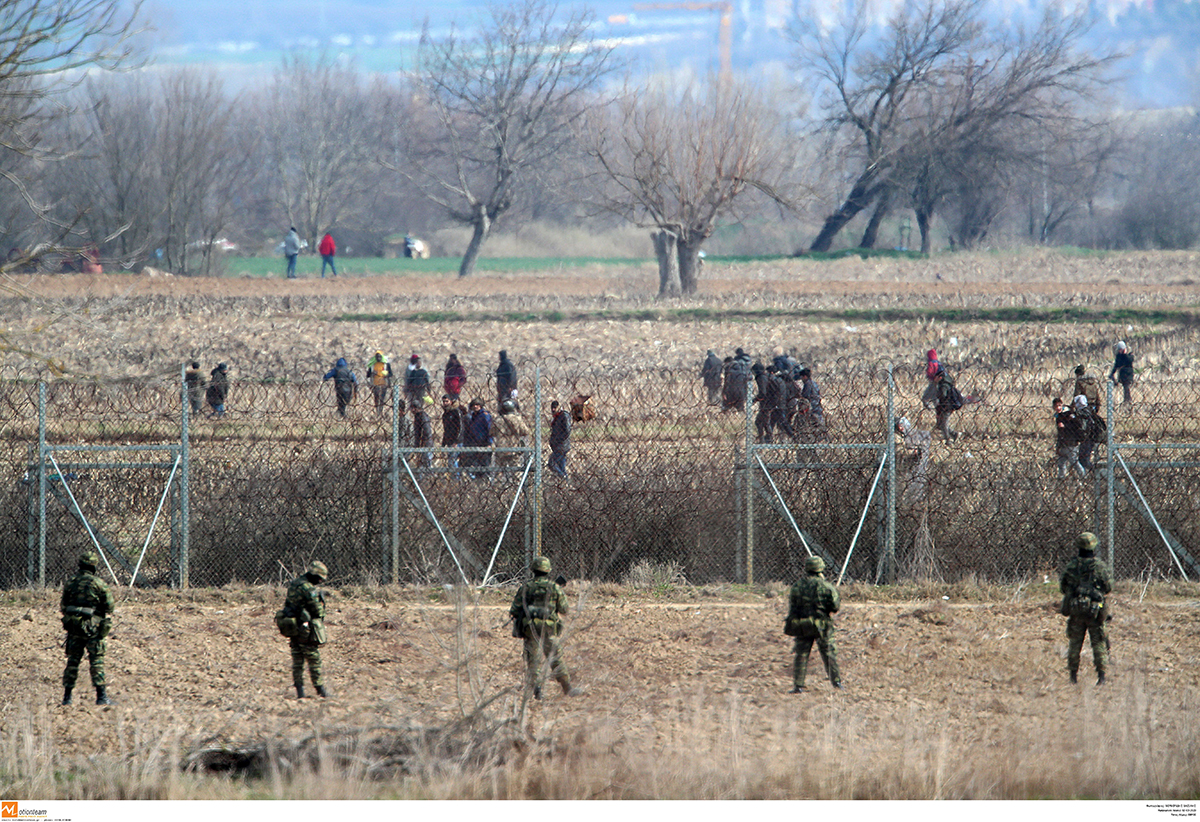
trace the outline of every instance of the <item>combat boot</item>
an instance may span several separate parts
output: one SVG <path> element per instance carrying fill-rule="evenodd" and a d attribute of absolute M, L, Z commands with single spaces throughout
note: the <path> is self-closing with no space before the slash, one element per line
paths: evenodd
<path fill-rule="evenodd" d="M 541 687 L 535 685 L 533 689 L 533 698 L 536 700 L 541 700 L 542 696 Z"/>
<path fill-rule="evenodd" d="M 1105 685 L 1106 680 L 1106 675 L 1104 671 L 1099 671 L 1097 679 L 1097 686 Z"/>
<path fill-rule="evenodd" d="M 303 684 L 296 684 L 295 687 L 298 699 L 302 699 L 305 698 L 305 692 Z"/>
<path fill-rule="evenodd" d="M 111 705 L 112 703 L 106 692 L 106 686 L 100 685 L 96 687 L 96 705 Z"/>
<path fill-rule="evenodd" d="M 805 693 L 807 689 L 803 686 L 796 686 L 789 692 L 793 694 L 798 694 Z"/>
<path fill-rule="evenodd" d="M 581 694 L 579 690 L 572 687 L 569 677 L 563 677 L 558 680 L 564 695 L 569 696 L 577 696 Z"/>
<path fill-rule="evenodd" d="M 1078 680 L 1077 675 L 1077 671 L 1071 670 L 1069 673 L 1069 679 L 1072 684 L 1077 684 Z"/>
<path fill-rule="evenodd" d="M 324 685 L 316 685 L 315 688 L 318 695 L 323 698 L 328 698 L 328 693 Z"/>
<path fill-rule="evenodd" d="M 72 696 L 72 692 L 74 690 L 70 687 L 65 687 L 61 705 L 66 706 L 71 705 L 73 701 Z"/>

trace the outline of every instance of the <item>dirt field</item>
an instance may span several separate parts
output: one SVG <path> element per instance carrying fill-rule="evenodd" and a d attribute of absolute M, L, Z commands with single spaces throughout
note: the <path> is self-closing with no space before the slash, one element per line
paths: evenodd
<path fill-rule="evenodd" d="M 1115 597 L 1111 683 L 1095 687 L 1087 648 L 1081 685 L 1069 686 L 1053 568 L 1015 587 L 987 590 L 964 585 L 903 591 L 847 589 L 836 635 L 846 690 L 831 690 L 814 652 L 807 695 L 790 696 L 791 644 L 781 633 L 787 590 L 778 583 L 750 590 L 730 586 L 633 592 L 613 585 L 572 584 L 566 656 L 584 696 L 520 703 L 520 644 L 508 635 L 506 591 L 464 603 L 447 590 L 332 589 L 325 664 L 332 699 L 294 699 L 287 644 L 271 623 L 281 589 L 122 591 L 107 663 L 114 707 L 90 705 L 86 662 L 75 706 L 60 708 L 62 659 L 56 579 L 48 591 L 0 591 L 0 644 L 8 657 L 0 706 L 0 795 L 16 798 L 560 798 L 1193 799 L 1200 794 L 1200 587 L 1123 581 Z M 982 254 L 930 260 L 710 265 L 696 299 L 658 305 L 652 266 L 601 267 L 529 276 L 357 278 L 317 281 L 68 276 L 8 281 L 0 364 L 8 375 L 55 363 L 71 375 L 172 379 L 184 358 L 231 362 L 234 380 L 319 375 L 340 355 L 362 363 L 378 345 L 399 361 L 416 348 L 436 368 L 455 350 L 475 375 L 491 371 L 498 347 L 525 359 L 558 358 L 607 367 L 697 368 L 704 352 L 799 346 L 817 369 L 846 356 L 921 365 L 924 349 L 958 339 L 956 358 L 987 348 L 1023 352 L 1023 361 L 1061 372 L 1061 341 L 1075 340 L 1093 368 L 1111 361 L 1111 341 L 1174 333 L 1147 317 L 1089 324 L 808 321 L 795 313 L 815 308 L 974 307 L 1194 307 L 1196 254 L 1114 255 L 1097 259 L 1041 253 L 1005 257 Z M 181 766 L 199 751 L 289 751 L 316 734 L 343 754 L 305 779 L 180 781 Z M 646 308 L 782 309 L 793 313 L 781 320 L 604 318 L 597 311 Z M 465 716 L 476 736 L 448 753 L 415 746 L 386 756 L 366 740 L 436 729 L 460 735 Z M 1195 329 L 1184 329 L 1162 346 L 1138 348 L 1138 365 L 1147 369 L 1196 368 Z M 453 311 L 467 320 L 381 322 L 351 316 Z M 509 322 L 499 312 L 588 311 L 587 319 Z M 346 754 L 345 741 L 363 741 L 358 754 Z"/>
<path fill-rule="evenodd" d="M 491 716 L 516 719 L 525 743 L 504 755 L 505 788 L 443 784 L 449 795 L 513 795 L 514 765 L 537 763 L 543 780 L 520 796 L 652 798 L 979 798 L 1195 796 L 1200 783 L 1195 720 L 1200 670 L 1200 590 L 1184 584 L 1141 600 L 1142 589 L 1125 585 L 1115 598 L 1111 682 L 1097 689 L 1086 648 L 1080 686 L 1066 682 L 1064 627 L 1052 578 L 1007 591 L 948 590 L 904 602 L 870 601 L 868 588 L 848 590 L 836 637 L 846 689 L 836 693 L 822 677 L 815 649 L 807 695 L 790 695 L 791 642 L 781 634 L 787 589 L 678 588 L 658 596 L 607 586 L 569 585 L 573 613 L 566 642 L 568 662 L 584 695 L 567 699 L 551 683 L 545 700 L 522 711 L 510 692 L 484 708 Z M 86 760 L 141 762 L 225 745 L 240 749 L 376 727 L 443 727 L 520 681 L 520 643 L 507 634 L 505 594 L 497 591 L 460 611 L 449 591 L 330 590 L 330 643 L 323 652 L 332 699 L 296 699 L 291 689 L 288 648 L 271 623 L 282 590 L 257 588 L 219 591 L 122 593 L 106 665 L 116 705 L 102 709 L 91 704 L 85 664 L 76 706 L 59 707 L 62 656 L 56 593 L 9 592 L 0 603 L 0 641 L 9 658 L 0 721 L 0 750 L 20 745 L 22 726 L 62 769 Z"/>
<path fill-rule="evenodd" d="M 699 295 L 683 300 L 656 302 L 657 274 L 652 265 L 596 265 L 565 271 L 477 276 L 461 281 L 450 274 L 298 280 L 173 278 L 121 275 L 59 275 L 10 279 L 3 284 L 10 298 L 0 302 L 5 344 L 0 347 L 0 367 L 24 370 L 50 360 L 73 376 L 176 377 L 183 359 L 199 358 L 207 372 L 218 360 L 231 363 L 231 380 L 320 377 L 340 355 L 358 367 L 380 346 L 398 362 L 418 350 L 429 368 L 440 368 L 453 350 L 476 378 L 494 368 L 498 348 L 506 348 L 517 360 L 570 360 L 600 367 L 698 368 L 707 347 L 725 354 L 742 345 L 757 357 L 780 347 L 801 352 L 819 368 L 841 356 L 918 363 L 928 346 L 943 348 L 952 334 L 960 339 L 961 355 L 978 345 L 1034 352 L 1045 337 L 1093 343 L 1099 361 L 1110 361 L 1114 339 L 1161 333 L 1161 324 L 1133 319 L 1085 327 L 985 322 L 948 326 L 942 322 L 859 323 L 804 318 L 803 311 L 934 307 L 942 309 L 1059 307 L 1114 308 L 1184 307 L 1195 303 L 1196 253 L 1175 253 L 1086 256 L 1031 252 L 1007 255 L 956 255 L 926 260 L 842 260 L 824 263 L 802 260 L 710 265 L 704 273 Z M 678 319 L 663 323 L 628 315 L 630 311 L 681 309 L 793 312 L 779 320 Z M 510 322 L 496 317 L 560 311 L 561 320 Z M 410 319 L 414 312 L 458 315 L 454 322 Z M 1153 351 L 1138 348 L 1139 368 L 1155 364 Z M 392 323 L 362 318 L 400 316 Z"/>

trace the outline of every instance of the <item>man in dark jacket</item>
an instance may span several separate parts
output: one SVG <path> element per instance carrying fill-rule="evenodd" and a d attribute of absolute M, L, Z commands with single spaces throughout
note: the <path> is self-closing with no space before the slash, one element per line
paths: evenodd
<path fill-rule="evenodd" d="M 448 394 L 441 399 L 442 417 L 442 430 L 441 447 L 457 446 L 462 443 L 465 426 L 465 417 L 463 409 L 459 405 L 456 398 Z M 459 463 L 459 456 L 457 452 L 447 452 L 447 464 L 449 468 L 457 468 Z"/>
<path fill-rule="evenodd" d="M 551 403 L 551 412 L 552 416 L 549 443 L 551 452 L 549 462 L 549 468 L 556 474 L 564 478 L 568 477 L 566 466 L 567 455 L 570 449 L 571 420 L 568 412 L 561 408 L 559 402 L 556 400 Z"/>
<path fill-rule="evenodd" d="M 433 447 L 432 423 L 429 413 L 433 406 L 433 399 L 427 395 L 412 404 L 413 446 L 419 448 L 429 448 Z M 419 455 L 418 463 L 425 467 L 432 467 L 433 462 L 431 454 L 427 452 Z"/>
<path fill-rule="evenodd" d="M 408 402 L 410 406 L 423 407 L 423 398 L 429 395 L 430 378 L 427 370 L 423 368 L 419 355 L 413 352 L 405 373 L 404 391 Z"/>
<path fill-rule="evenodd" d="M 498 408 L 507 399 L 512 399 L 517 410 L 521 410 L 517 399 L 518 377 L 516 366 L 508 357 L 506 350 L 500 350 L 499 355 L 499 363 L 494 373 L 496 381 L 497 403 Z"/>
<path fill-rule="evenodd" d="M 345 418 L 347 406 L 353 401 L 357 388 L 357 378 L 350 369 L 345 357 L 338 359 L 332 369 L 324 375 L 323 381 L 333 380 L 334 384 L 338 414 Z"/>
<path fill-rule="evenodd" d="M 1123 389 L 1123 402 L 1127 404 L 1131 403 L 1131 387 L 1134 377 L 1133 360 L 1127 345 L 1124 341 L 1118 341 L 1114 347 L 1115 354 L 1114 363 L 1109 375 L 1109 379 L 1114 382 L 1119 382 Z"/>
<path fill-rule="evenodd" d="M 188 400 L 192 414 L 197 415 L 201 414 L 204 395 L 204 387 L 206 383 L 202 373 L 199 361 L 193 361 L 185 372 L 184 379 Z"/>
<path fill-rule="evenodd" d="M 212 416 L 219 418 L 224 416 L 226 399 L 228 394 L 229 386 L 227 373 L 228 368 L 226 363 L 221 362 L 210 373 L 211 380 L 206 394 L 207 400 L 213 412 Z"/>
<path fill-rule="evenodd" d="M 752 361 L 742 348 L 738 348 L 735 356 L 728 364 L 725 369 L 724 398 L 723 410 L 744 410 L 747 398 L 748 384 L 752 376 Z"/>
<path fill-rule="evenodd" d="M 112 703 L 107 694 L 105 671 L 106 638 L 111 628 L 111 617 L 115 607 L 115 600 L 108 586 L 97 574 L 99 557 L 90 551 L 83 554 L 78 561 L 78 572 L 65 584 L 60 603 L 63 626 L 67 633 L 65 647 L 67 662 L 63 675 L 63 705 L 72 705 L 72 694 L 84 652 L 88 655 L 92 683 L 95 688 L 97 705 L 108 705 Z"/>
<path fill-rule="evenodd" d="M 463 445 L 469 447 L 492 447 L 494 443 L 492 432 L 492 419 L 490 413 L 484 408 L 482 398 L 473 398 L 469 404 L 467 423 L 463 438 Z M 463 453 L 461 460 L 463 466 L 477 467 L 482 468 L 490 466 L 492 456 L 490 452 Z M 472 478 L 480 475 L 472 473 Z"/>
<path fill-rule="evenodd" d="M 1060 398 L 1054 398 L 1053 403 L 1055 414 L 1056 436 L 1057 474 L 1060 479 L 1066 478 L 1069 471 L 1074 471 L 1081 479 L 1086 473 L 1079 461 L 1079 447 L 1086 435 L 1085 425 L 1079 418 L 1072 407 L 1064 407 L 1063 402 Z"/>
<path fill-rule="evenodd" d="M 701 368 L 700 375 L 707 393 L 707 401 L 709 405 L 719 405 L 721 400 L 722 376 L 722 361 L 710 348 Z"/>

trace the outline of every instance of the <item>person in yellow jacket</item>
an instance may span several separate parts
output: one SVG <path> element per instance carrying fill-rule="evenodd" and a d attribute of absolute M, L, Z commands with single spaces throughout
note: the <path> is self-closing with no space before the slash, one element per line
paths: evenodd
<path fill-rule="evenodd" d="M 367 371 L 377 413 L 382 414 L 391 385 L 393 376 L 391 364 L 381 350 L 376 350 L 372 359 L 368 362 Z"/>

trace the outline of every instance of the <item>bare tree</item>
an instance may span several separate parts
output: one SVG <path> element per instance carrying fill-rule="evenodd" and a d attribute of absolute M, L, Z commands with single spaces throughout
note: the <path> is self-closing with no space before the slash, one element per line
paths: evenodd
<path fill-rule="evenodd" d="M 915 4 L 904 4 L 888 22 L 882 40 L 871 44 L 870 4 L 856 4 L 838 26 L 828 31 L 815 28 L 796 33 L 802 66 L 810 71 L 826 92 L 821 104 L 826 111 L 825 127 L 837 132 L 849 132 L 848 141 L 860 168 L 843 203 L 828 217 L 809 249 L 826 252 L 842 228 L 892 186 L 891 173 L 905 144 L 909 99 L 933 69 L 980 38 L 982 29 L 978 16 L 984 0 L 922 0 Z"/>
<path fill-rule="evenodd" d="M 778 111 L 748 85 L 729 81 L 675 93 L 661 84 L 630 90 L 591 119 L 590 148 L 605 183 L 599 206 L 638 225 L 655 229 L 653 236 L 660 272 L 660 298 L 697 292 L 699 254 L 703 241 L 711 235 L 719 219 L 733 214 L 737 201 L 749 192 L 760 192 L 779 202 L 787 202 L 781 187 L 792 167 L 792 153 Z"/>
<path fill-rule="evenodd" d="M 53 182 L 63 219 L 76 212 L 92 237 L 115 237 L 107 255 L 129 268 L 152 257 L 154 263 L 180 275 L 212 274 L 212 241 L 228 230 L 246 197 L 244 187 L 254 159 L 253 142 L 258 131 L 250 122 L 237 122 L 237 101 L 227 98 L 216 76 L 187 68 L 169 72 L 156 82 L 137 75 L 119 75 L 88 83 L 85 101 L 66 134 L 69 143 L 78 147 L 62 163 L 63 176 Z"/>
<path fill-rule="evenodd" d="M 403 157 L 398 162 L 384 155 L 380 162 L 411 180 L 455 222 L 472 228 L 472 235 L 461 261 L 459 277 L 471 275 L 481 249 L 499 219 L 512 208 L 529 178 L 564 151 L 573 138 L 573 128 L 595 103 L 597 86 L 613 67 L 612 48 L 595 43 L 590 34 L 591 14 L 574 10 L 559 22 L 556 5 L 542 0 L 523 0 L 512 5 L 492 5 L 489 22 L 472 38 L 454 34 L 438 39 L 427 29 L 422 34 L 414 83 L 418 103 L 428 107 L 434 116 L 406 124 Z"/>
<path fill-rule="evenodd" d="M 89 80 L 72 101 L 72 114 L 64 120 L 57 136 L 63 156 L 46 180 L 47 191 L 56 205 L 57 219 L 63 223 L 76 219 L 82 233 L 93 238 L 113 237 L 105 255 L 127 267 L 142 259 L 154 245 L 161 200 L 157 169 L 158 85 L 143 74 L 107 76 Z"/>
<path fill-rule="evenodd" d="M 22 201 L 29 221 L 41 226 L 41 242 L 10 263 L 22 266 L 29 264 L 31 257 L 65 242 L 78 221 L 72 220 L 55 224 L 53 206 L 37 194 L 37 179 L 48 173 L 44 164 L 60 156 L 45 139 L 52 117 L 67 110 L 66 94 L 92 69 L 113 70 L 129 65 L 141 3 L 128 4 L 117 0 L 22 0 L 0 4 L 0 156 L 0 178 L 14 196 Z M 36 232 L 32 228 L 27 232 L 31 239 Z"/>
<path fill-rule="evenodd" d="M 226 97 L 222 83 L 211 74 L 204 75 L 185 69 L 171 73 L 163 79 L 156 155 L 162 200 L 159 234 L 165 266 L 174 273 L 185 274 L 212 274 L 213 241 L 231 225 L 240 198 L 234 193 L 249 172 L 255 134 L 250 123 L 237 121 L 237 101 Z"/>
<path fill-rule="evenodd" d="M 806 44 L 807 59 L 833 92 L 826 99 L 828 127 L 857 132 L 852 144 L 860 155 L 860 171 L 844 204 L 827 218 L 811 249 L 827 251 L 834 237 L 856 214 L 878 198 L 877 214 L 864 237 L 863 246 L 872 244 L 879 211 L 891 206 L 890 194 L 907 192 L 922 232 L 922 250 L 929 252 L 928 226 L 939 204 L 954 193 L 959 199 L 959 242 L 969 246 L 983 235 L 1005 197 L 994 186 L 1013 177 L 1023 165 L 1048 162 L 1048 155 L 1039 148 L 1052 138 L 1083 137 L 1092 127 L 1078 112 L 1104 87 L 1104 74 L 1114 55 L 1093 56 L 1080 48 L 1091 18 L 1050 8 L 1033 29 L 995 30 L 984 25 L 978 0 L 929 0 L 900 11 L 888 22 L 879 49 L 861 48 L 867 29 L 861 17 L 851 18 L 838 36 L 815 36 Z"/>
<path fill-rule="evenodd" d="M 335 66 L 329 59 L 312 60 L 300 56 L 286 58 L 261 106 L 265 158 L 272 175 L 267 184 L 280 213 L 315 249 L 318 235 L 345 221 L 354 219 L 366 209 L 379 177 L 374 160 L 378 152 L 369 138 L 374 118 L 371 106 L 372 97 L 353 68 Z"/>
<path fill-rule="evenodd" d="M 1146 112 L 1128 119 L 1124 126 L 1127 136 L 1115 193 L 1116 205 L 1112 235 L 1103 245 L 1144 249 L 1192 249 L 1200 240 L 1200 204 L 1194 194 L 1200 182 L 1200 140 L 1197 129 L 1200 118 L 1191 113 Z"/>

